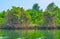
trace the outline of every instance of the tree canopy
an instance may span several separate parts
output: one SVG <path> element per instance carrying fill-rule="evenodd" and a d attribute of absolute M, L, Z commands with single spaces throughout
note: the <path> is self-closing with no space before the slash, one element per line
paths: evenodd
<path fill-rule="evenodd" d="M 50 26 L 59 26 L 60 24 L 60 8 L 53 3 L 50 3 L 45 10 L 46 11 L 44 11 L 40 9 L 38 8 L 40 8 L 38 4 L 37 3 L 33 5 L 32 8 L 33 9 L 28 9 L 26 10 L 22 8 L 24 7 L 18 7 L 12 6 L 12 9 L 7 9 L 9 10 L 0 12 L 0 25 L 1 25 L 5 24 L 3 25 L 11 24 L 19 24 L 29 26 L 43 26 L 44 24 L 48 26 L 49 26 L 50 23 Z M 52 23 L 52 24 L 51 25 L 51 23 Z"/>

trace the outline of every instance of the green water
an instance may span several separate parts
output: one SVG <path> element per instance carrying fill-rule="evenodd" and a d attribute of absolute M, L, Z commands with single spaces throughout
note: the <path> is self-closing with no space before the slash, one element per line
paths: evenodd
<path fill-rule="evenodd" d="M 60 30 L 4 30 L 0 29 L 0 39 L 60 39 Z"/>

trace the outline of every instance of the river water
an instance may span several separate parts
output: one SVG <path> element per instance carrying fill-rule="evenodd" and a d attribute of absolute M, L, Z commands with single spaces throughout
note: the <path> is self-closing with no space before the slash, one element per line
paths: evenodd
<path fill-rule="evenodd" d="M 60 39 L 60 30 L 8 30 L 0 29 L 0 39 Z"/>

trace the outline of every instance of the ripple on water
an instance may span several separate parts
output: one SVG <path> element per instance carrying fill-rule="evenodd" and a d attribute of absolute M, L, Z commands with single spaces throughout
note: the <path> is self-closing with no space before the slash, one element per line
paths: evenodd
<path fill-rule="evenodd" d="M 35 38 L 38 39 L 42 39 L 40 38 Z"/>
<path fill-rule="evenodd" d="M 6 35 L 5 37 L 1 36 L 0 35 L 0 39 L 8 39 L 8 37 Z"/>

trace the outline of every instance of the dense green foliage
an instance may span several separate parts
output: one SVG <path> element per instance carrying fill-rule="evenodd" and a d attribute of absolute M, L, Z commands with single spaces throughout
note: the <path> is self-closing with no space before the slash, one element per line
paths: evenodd
<path fill-rule="evenodd" d="M 12 9 L 7 9 L 9 10 L 5 11 L 0 12 L 0 25 L 14 24 L 26 25 L 31 26 L 41 26 L 45 25 L 50 26 L 48 25 L 53 26 L 59 26 L 60 24 L 60 8 L 59 8 L 53 3 L 52 3 L 48 5 L 45 11 L 44 11 L 40 9 L 39 8 L 38 4 L 34 4 L 32 8 L 32 9 L 25 10 L 22 8 L 13 6 Z"/>
<path fill-rule="evenodd" d="M 39 9 L 39 7 L 38 4 L 35 4 L 33 5 L 32 9 L 27 9 L 27 10 L 24 10 L 23 7 L 15 7 L 15 6 L 12 6 L 12 9 L 9 9 L 7 11 L 2 11 L 2 12 L 0 12 L 0 29 L 2 25 L 2 27 L 7 27 L 8 28 L 8 27 L 19 27 L 19 26 L 27 26 L 28 27 L 28 26 L 51 26 L 51 27 L 57 27 L 57 26 L 60 26 L 60 8 L 58 7 L 54 3 L 52 3 L 48 5 L 47 8 L 45 9 L 45 11 L 43 11 L 43 10 Z M 60 35 L 59 35 L 60 31 L 59 30 L 55 30 L 55 31 L 54 30 L 43 30 L 41 31 L 41 30 L 0 30 L 1 32 L 0 32 L 0 36 L 8 36 L 8 39 L 17 39 L 17 38 L 23 38 L 23 39 L 36 39 L 36 38 L 38 39 L 38 38 L 42 38 L 42 39 L 60 39 Z M 7 27 L 7 26 L 9 26 Z"/>

